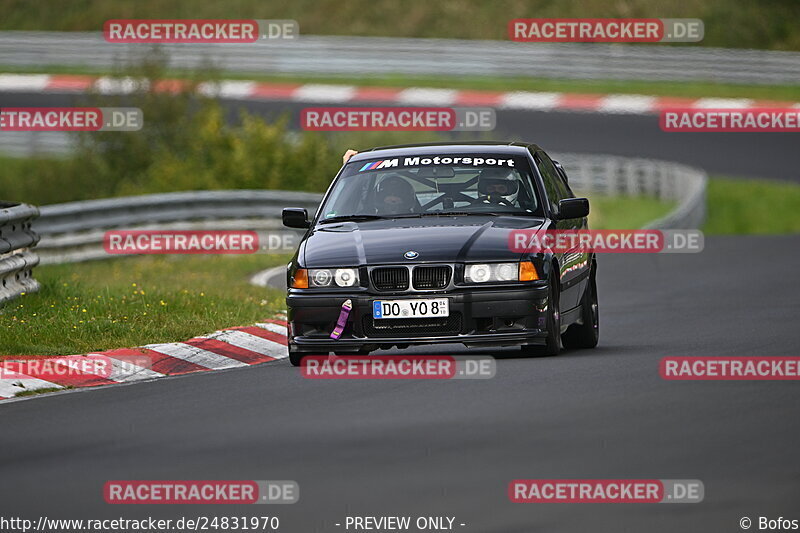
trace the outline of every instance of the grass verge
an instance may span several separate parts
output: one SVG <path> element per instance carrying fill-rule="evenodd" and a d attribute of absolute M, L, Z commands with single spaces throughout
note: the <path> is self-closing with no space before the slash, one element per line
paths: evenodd
<path fill-rule="evenodd" d="M 785 234 L 800 233 L 800 184 L 766 179 L 741 179 L 722 176 L 712 176 L 709 180 L 707 191 L 707 215 L 703 230 L 707 235 L 726 234 L 744 235 L 759 234 Z M 665 215 L 675 207 L 675 203 L 668 203 L 645 197 L 589 197 L 591 202 L 590 225 L 593 229 L 620 229 L 639 228 L 649 222 Z"/>
<path fill-rule="evenodd" d="M 86 263 L 44 266 L 36 269 L 36 276 L 43 286 L 41 291 L 9 303 L 0 310 L 1 355 L 69 355 L 122 347 L 132 347 L 150 343 L 181 341 L 222 328 L 250 324 L 268 317 L 286 306 L 281 291 L 255 287 L 248 283 L 248 275 L 265 268 L 286 263 L 287 256 L 259 255 L 242 256 L 144 256 Z"/>
<path fill-rule="evenodd" d="M 800 233 L 800 184 L 768 180 L 743 180 L 714 176 L 709 181 L 707 193 L 707 218 L 703 229 L 706 234 L 779 234 Z"/>
<path fill-rule="evenodd" d="M 667 215 L 675 206 L 676 202 L 663 202 L 657 199 L 644 197 L 619 197 L 593 196 L 589 193 L 590 207 L 589 224 L 591 229 L 634 229 L 643 227 L 647 223 Z M 576 196 L 582 195 L 576 192 Z"/>
<path fill-rule="evenodd" d="M 17 393 L 13 396 L 18 397 L 24 397 L 31 396 L 48 393 L 61 391 L 75 388 L 72 386 L 66 386 L 64 387 L 47 387 L 36 389 L 25 390 Z"/>

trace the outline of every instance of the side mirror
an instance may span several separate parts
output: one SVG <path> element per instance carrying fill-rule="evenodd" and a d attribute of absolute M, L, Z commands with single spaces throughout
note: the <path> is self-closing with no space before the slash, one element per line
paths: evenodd
<path fill-rule="evenodd" d="M 566 173 L 562 166 L 558 161 L 552 160 L 553 163 L 560 176 L 562 177 L 565 183 L 568 183 L 568 178 Z"/>
<path fill-rule="evenodd" d="M 282 212 L 282 222 L 284 226 L 291 228 L 300 228 L 305 229 L 310 227 L 307 211 L 305 208 L 284 208 Z"/>
<path fill-rule="evenodd" d="M 588 216 L 590 211 L 589 202 L 587 198 L 572 198 L 561 200 L 558 205 L 559 209 L 558 218 L 560 220 L 582 218 Z"/>

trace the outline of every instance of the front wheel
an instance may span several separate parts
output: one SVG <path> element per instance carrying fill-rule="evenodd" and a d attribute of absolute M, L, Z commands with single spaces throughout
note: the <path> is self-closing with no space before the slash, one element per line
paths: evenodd
<path fill-rule="evenodd" d="M 581 324 L 576 323 L 570 326 L 562 336 L 562 341 L 565 348 L 574 348 L 579 349 L 594 348 L 598 344 L 599 336 L 599 312 L 595 276 L 593 271 L 581 301 Z"/>

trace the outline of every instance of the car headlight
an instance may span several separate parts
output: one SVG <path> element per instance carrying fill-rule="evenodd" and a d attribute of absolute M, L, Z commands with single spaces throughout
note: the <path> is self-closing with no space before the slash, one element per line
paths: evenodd
<path fill-rule="evenodd" d="M 519 265 L 516 263 L 504 263 L 496 265 L 495 270 L 495 276 L 498 281 L 518 281 L 519 273 Z"/>
<path fill-rule="evenodd" d="M 310 275 L 311 286 L 318 287 L 325 287 L 330 286 L 333 279 L 331 271 L 326 269 L 315 269 L 310 271 L 311 277 Z"/>
<path fill-rule="evenodd" d="M 465 273 L 465 281 L 472 283 L 482 283 L 491 281 L 492 275 L 491 265 L 486 264 L 476 264 L 472 265 L 467 265 Z"/>
<path fill-rule="evenodd" d="M 358 281 L 358 273 L 356 269 L 348 268 L 341 268 L 335 270 L 335 282 L 338 286 L 343 287 L 350 287 L 355 285 Z"/>
<path fill-rule="evenodd" d="M 531 262 L 527 261 L 520 263 L 504 263 L 482 264 L 474 264 L 466 265 L 465 272 L 465 282 L 470 283 L 504 282 L 515 281 L 532 281 L 538 279 L 536 271 Z"/>
<path fill-rule="evenodd" d="M 352 268 L 340 268 L 336 269 L 308 269 L 308 286 L 312 288 L 329 287 L 335 286 L 342 287 L 351 287 L 357 285 L 359 281 L 357 269 Z"/>

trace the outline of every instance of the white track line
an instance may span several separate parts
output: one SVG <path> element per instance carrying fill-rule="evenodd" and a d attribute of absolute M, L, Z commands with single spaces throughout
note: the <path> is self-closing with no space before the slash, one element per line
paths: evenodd
<path fill-rule="evenodd" d="M 273 323 L 256 323 L 255 326 L 256 326 L 281 335 L 285 337 L 289 335 L 288 334 L 287 328 L 288 327 Z"/>
<path fill-rule="evenodd" d="M 12 398 L 19 392 L 29 391 L 46 388 L 63 388 L 63 386 L 36 378 L 27 376 L 23 374 L 17 374 L 22 377 L 3 377 L 0 373 L 0 397 L 8 398 Z"/>
<path fill-rule="evenodd" d="M 697 108 L 702 108 L 706 109 L 711 108 L 716 108 L 733 109 L 731 108 L 742 109 L 752 107 L 753 100 L 749 99 L 710 98 L 703 98 L 697 100 L 692 107 Z"/>
<path fill-rule="evenodd" d="M 129 94 L 134 92 L 142 87 L 146 86 L 149 82 L 131 77 L 119 78 L 104 76 L 95 80 L 94 87 L 99 93 L 111 95 Z"/>
<path fill-rule="evenodd" d="M 47 87 L 50 81 L 50 75 L 42 74 L 32 75 L 10 74 L 0 74 L 0 91 L 16 91 L 23 90 L 44 91 Z"/>
<path fill-rule="evenodd" d="M 415 105 L 449 105 L 454 103 L 459 95 L 460 91 L 449 89 L 427 88 L 410 88 L 400 91 L 397 95 L 396 100 L 398 103 Z"/>
<path fill-rule="evenodd" d="M 500 108 L 520 109 L 549 110 L 555 108 L 559 101 L 561 94 L 552 92 L 529 92 L 520 91 L 516 92 L 505 93 L 500 100 Z"/>
<path fill-rule="evenodd" d="M 145 348 L 179 359 L 189 362 L 211 369 L 221 369 L 245 366 L 249 365 L 240 361 L 183 343 L 168 343 L 166 344 L 158 344 L 146 345 Z"/>
<path fill-rule="evenodd" d="M 252 81 L 238 81 L 232 80 L 230 81 L 222 81 L 218 83 L 206 82 L 199 84 L 198 91 L 201 94 L 212 97 L 240 98 L 245 99 L 249 98 L 252 94 L 256 84 Z"/>
<path fill-rule="evenodd" d="M 357 89 L 353 86 L 341 85 L 307 84 L 298 88 L 293 95 L 293 100 L 302 101 L 335 102 L 347 102 L 354 98 Z"/>
<path fill-rule="evenodd" d="M 213 333 L 204 337 L 221 341 L 243 349 L 251 351 L 278 359 L 288 357 L 288 352 L 287 347 L 282 344 L 278 343 L 238 330 L 226 330 Z"/>
<path fill-rule="evenodd" d="M 598 111 L 606 113 L 637 114 L 646 113 L 654 109 L 656 98 L 651 96 L 633 95 L 609 95 L 603 99 Z"/>
<path fill-rule="evenodd" d="M 119 355 L 115 356 L 108 356 L 112 366 L 111 372 L 107 379 L 121 383 L 125 382 L 145 380 L 159 378 L 166 375 L 158 372 L 157 372 L 143 366 L 132 363 L 131 361 L 138 360 L 140 356 L 130 356 Z M 141 359 L 150 359 L 146 356 L 141 356 Z M 105 356 L 105 354 L 88 354 L 91 355 L 98 355 Z"/>
<path fill-rule="evenodd" d="M 268 287 L 271 279 L 279 275 L 285 275 L 286 270 L 286 266 L 278 266 L 276 267 L 270 268 L 259 272 L 253 275 L 250 279 L 251 284 L 262 287 Z"/>

